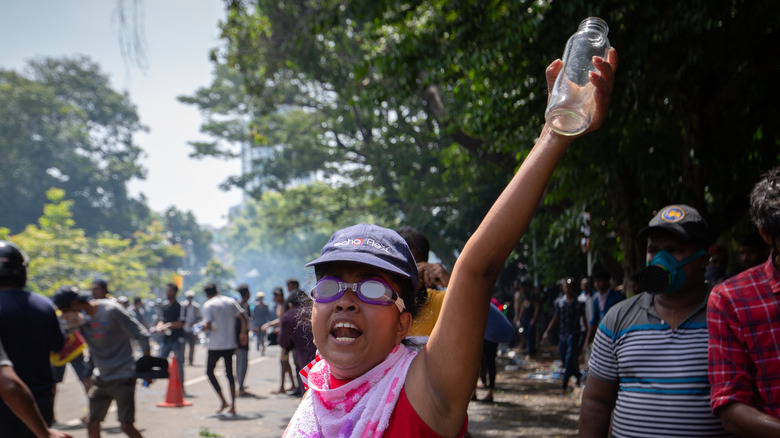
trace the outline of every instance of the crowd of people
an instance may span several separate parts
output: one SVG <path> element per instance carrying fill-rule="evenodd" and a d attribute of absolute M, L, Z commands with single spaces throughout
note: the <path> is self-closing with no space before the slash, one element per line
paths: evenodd
<path fill-rule="evenodd" d="M 538 354 L 537 339 L 557 343 L 564 371 L 560 390 L 566 395 L 571 379 L 581 384 L 580 354 L 590 350 L 578 428 L 582 437 L 707 436 L 780 436 L 780 302 L 780 167 L 765 174 L 752 191 L 750 213 L 765 247 L 754 252 L 744 239 L 743 261 L 754 266 L 730 277 L 722 260 L 728 255 L 717 245 L 705 218 L 696 208 L 680 203 L 661 207 L 637 235 L 646 243 L 647 266 L 632 276 L 631 297 L 612 288 L 609 274 L 602 272 L 581 280 L 565 276 L 552 290 L 539 292 L 528 281 L 519 281 L 508 318 L 492 300 L 496 281 L 507 257 L 527 229 L 551 175 L 575 136 L 561 136 L 545 126 L 531 152 L 465 245 L 451 271 L 428 261 L 428 239 L 408 228 L 393 230 L 370 224 L 358 224 L 336 231 L 310 264 L 317 281 L 309 293 L 300 290 L 297 280 L 287 281 L 287 298 L 281 288 L 274 290 L 274 310 L 265 305 L 263 292 L 251 303 L 249 285 L 238 286 L 239 300 L 227 297 L 212 283 L 202 288 L 207 300 L 199 307 L 188 290 L 180 303 L 177 284 L 166 285 L 166 300 L 149 313 L 140 302 L 110 297 L 106 280 L 95 279 L 88 294 L 73 287 L 61 287 L 51 300 L 25 291 L 28 259 L 16 245 L 0 241 L 0 430 L 13 436 L 69 436 L 53 429 L 55 375 L 71 362 L 88 392 L 89 412 L 86 422 L 90 437 L 97 437 L 110 404 L 115 401 L 122 432 L 131 437 L 142 436 L 135 426 L 135 387 L 141 360 L 152 355 L 177 358 L 175 373 L 184 392 L 184 362 L 191 363 L 200 330 L 208 334 L 206 372 L 218 398 L 218 412 L 236 413 L 236 398 L 248 394 L 246 383 L 250 330 L 257 334 L 256 350 L 264 351 L 268 331 L 278 329 L 275 340 L 280 346 L 280 390 L 302 398 L 283 435 L 288 437 L 385 436 L 464 437 L 468 431 L 467 405 L 476 398 L 476 381 L 484 373 L 488 400 L 494 400 L 496 344 L 512 341 L 522 326 L 528 356 Z M 594 57 L 590 82 L 596 88 L 593 119 L 586 133 L 599 128 L 607 114 L 618 57 L 612 48 L 606 58 Z M 220 359 L 225 365 L 228 399 L 214 371 Z M 558 59 L 547 68 L 547 80 L 550 87 L 563 65 Z M 50 353 L 62 359 L 52 368 Z"/>
<path fill-rule="evenodd" d="M 2 436 L 25 437 L 29 436 L 68 437 L 68 433 L 49 428 L 55 423 L 54 402 L 57 384 L 62 382 L 66 367 L 70 367 L 82 384 L 88 399 L 88 414 L 82 419 L 90 437 L 99 437 L 101 425 L 112 403 L 116 403 L 117 416 L 122 432 L 131 437 L 142 436 L 135 426 L 135 388 L 138 379 L 147 375 L 150 369 L 144 360 L 153 357 L 175 360 L 177 373 L 167 377 L 176 378 L 185 397 L 184 365 L 195 366 L 195 347 L 203 343 L 207 344 L 206 374 L 219 399 L 218 412 L 236 413 L 236 397 L 251 396 L 244 385 L 248 367 L 249 332 L 253 332 L 257 338 L 256 349 L 264 354 L 267 343 L 278 343 L 290 370 L 288 355 L 292 351 L 297 370 L 315 358 L 310 325 L 297 323 L 312 313 L 309 295 L 299 290 L 297 279 L 288 280 L 288 298 L 278 289 L 273 310 L 264 301 L 265 294 L 259 291 L 251 304 L 249 286 L 243 283 L 237 287 L 239 299 L 221 295 L 215 284 L 209 283 L 202 289 L 207 300 L 201 305 L 195 301 L 196 292 L 188 290 L 183 301 L 178 300 L 179 287 L 172 282 L 165 286 L 166 300 L 154 301 L 147 307 L 138 296 L 131 306 L 128 297 L 111 295 L 107 280 L 98 278 L 93 281 L 89 292 L 83 292 L 73 286 L 61 286 L 50 299 L 24 290 L 29 260 L 22 250 L 10 242 L 0 241 L 0 333 L 0 429 Z M 214 372 L 220 358 L 224 362 L 230 400 L 225 396 Z M 301 384 L 293 384 L 290 395 L 300 396 Z M 272 330 L 266 325 L 280 319 L 281 323 Z M 13 333 L 29 333 L 31 337 L 20 338 Z M 273 339 L 266 338 L 273 331 Z"/>

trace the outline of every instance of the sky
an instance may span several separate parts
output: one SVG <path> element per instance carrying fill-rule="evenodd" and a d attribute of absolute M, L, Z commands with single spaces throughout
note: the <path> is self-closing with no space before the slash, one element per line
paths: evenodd
<path fill-rule="evenodd" d="M 240 190 L 222 191 L 218 187 L 228 176 L 240 174 L 240 160 L 193 159 L 188 157 L 193 148 L 187 142 L 208 139 L 198 132 L 202 119 L 195 107 L 178 103 L 176 96 L 191 95 L 199 88 L 210 85 L 213 65 L 209 60 L 209 51 L 220 45 L 218 23 L 225 16 L 222 0 L 141 0 L 143 15 L 141 19 L 145 49 L 146 68 L 141 68 L 131 60 L 123 58 L 119 43 L 120 26 L 116 18 L 117 0 L 1 0 L 0 6 L 0 68 L 22 72 L 29 59 L 85 55 L 98 64 L 102 72 L 108 75 L 113 89 L 127 94 L 136 106 L 142 123 L 149 128 L 149 132 L 136 134 L 136 143 L 146 151 L 140 163 L 147 171 L 146 180 L 132 182 L 129 187 L 132 195 L 144 194 L 152 210 L 160 212 L 171 206 L 183 211 L 192 211 L 200 224 L 221 227 L 227 223 L 228 209 L 240 203 L 242 196 Z M 125 0 L 129 10 L 134 0 Z"/>

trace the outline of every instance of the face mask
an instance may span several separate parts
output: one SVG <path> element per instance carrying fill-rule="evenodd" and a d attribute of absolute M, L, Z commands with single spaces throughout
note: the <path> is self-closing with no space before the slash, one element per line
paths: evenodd
<path fill-rule="evenodd" d="M 686 278 L 685 273 L 681 267 L 707 253 L 703 249 L 681 261 L 677 261 L 668 251 L 661 250 L 648 262 L 646 267 L 639 272 L 639 282 L 643 289 L 651 293 L 672 293 L 679 289 L 684 283 Z"/>

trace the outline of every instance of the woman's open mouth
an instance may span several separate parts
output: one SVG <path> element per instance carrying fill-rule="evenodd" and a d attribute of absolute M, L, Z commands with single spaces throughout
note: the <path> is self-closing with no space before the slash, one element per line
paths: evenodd
<path fill-rule="evenodd" d="M 350 343 L 362 335 L 362 331 L 355 325 L 349 322 L 343 322 L 343 321 L 335 324 L 330 333 L 335 340 L 340 343 Z"/>

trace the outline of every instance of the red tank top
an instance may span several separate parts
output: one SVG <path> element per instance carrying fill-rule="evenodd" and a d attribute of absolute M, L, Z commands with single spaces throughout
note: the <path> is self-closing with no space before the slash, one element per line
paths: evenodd
<path fill-rule="evenodd" d="M 399 398 L 389 421 L 388 428 L 383 432 L 383 437 L 387 437 L 392 438 L 396 437 L 401 438 L 416 437 L 425 438 L 443 438 L 428 426 L 419 416 L 413 408 L 410 403 L 405 392 L 405 388 L 402 388 Z M 346 379 L 337 379 L 331 375 L 330 380 L 331 388 L 336 388 L 351 381 Z M 456 438 L 463 438 L 467 432 L 468 420 L 468 416 L 464 422 L 463 426 Z"/>
<path fill-rule="evenodd" d="M 430 428 L 418 415 L 411 405 L 407 397 L 404 389 L 402 389 L 397 403 L 389 422 L 388 427 L 383 434 L 383 437 L 397 437 L 402 438 L 412 437 L 435 438 L 440 438 L 441 436 Z M 468 421 L 466 417 L 462 428 L 457 437 L 460 438 L 464 437 L 467 431 Z"/>

